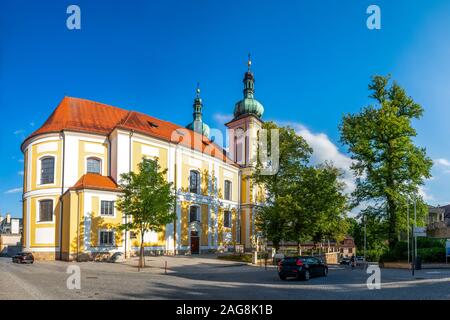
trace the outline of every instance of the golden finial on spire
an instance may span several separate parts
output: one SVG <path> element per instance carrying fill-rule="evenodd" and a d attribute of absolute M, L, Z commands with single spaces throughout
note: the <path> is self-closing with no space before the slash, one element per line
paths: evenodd
<path fill-rule="evenodd" d="M 251 55 L 249 52 L 248 57 L 248 62 L 247 63 L 248 67 L 248 71 L 250 71 L 252 62 L 251 59 Z"/>

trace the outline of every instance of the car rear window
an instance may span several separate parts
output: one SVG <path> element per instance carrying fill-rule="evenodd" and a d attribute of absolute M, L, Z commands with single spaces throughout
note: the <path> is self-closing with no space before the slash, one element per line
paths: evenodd
<path fill-rule="evenodd" d="M 299 259 L 303 261 L 305 260 L 303 258 L 293 257 L 287 257 L 282 260 L 282 264 L 295 264 L 298 259 L 299 261 Z"/>

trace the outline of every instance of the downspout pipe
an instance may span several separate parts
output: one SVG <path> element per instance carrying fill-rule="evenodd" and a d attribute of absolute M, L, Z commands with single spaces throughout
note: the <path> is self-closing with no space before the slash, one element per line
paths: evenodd
<path fill-rule="evenodd" d="M 240 244 L 242 244 L 241 224 L 241 178 L 242 180 L 241 171 L 239 167 L 238 174 L 238 211 L 237 220 L 238 224 L 237 233 L 239 233 L 235 236 L 237 237 L 239 241 L 237 242 Z"/>
<path fill-rule="evenodd" d="M 131 164 L 132 156 L 132 138 L 134 134 L 134 130 L 131 130 L 129 134 L 129 172 L 133 171 L 132 170 L 132 162 Z M 127 242 L 128 236 L 128 230 L 129 229 L 125 228 L 125 242 L 124 240 L 125 248 L 125 258 L 127 258 L 128 240 Z M 125 224 L 127 224 L 128 223 L 127 214 L 125 214 Z"/>
<path fill-rule="evenodd" d="M 77 262 L 79 262 L 79 255 L 80 237 L 80 194 L 79 190 L 76 191 L 77 197 L 77 203 L 78 201 L 77 208 Z"/>
<path fill-rule="evenodd" d="M 175 215 L 177 212 L 177 164 L 178 144 L 175 144 L 175 152 L 174 171 L 174 184 L 175 200 L 174 207 Z M 174 238 L 173 236 L 174 248 L 174 256 L 177 255 L 177 217 L 176 217 L 173 222 L 173 232 Z"/>
<path fill-rule="evenodd" d="M 62 171 L 61 186 L 60 205 L 60 212 L 59 243 L 59 260 L 62 260 L 62 237 L 63 231 L 62 233 L 63 227 L 63 196 L 64 192 L 65 176 L 65 134 L 63 130 L 59 133 L 62 138 Z"/>

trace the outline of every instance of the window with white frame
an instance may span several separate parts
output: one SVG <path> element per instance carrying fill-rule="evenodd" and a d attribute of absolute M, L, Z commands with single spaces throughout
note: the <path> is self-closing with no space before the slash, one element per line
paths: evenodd
<path fill-rule="evenodd" d="M 227 200 L 231 200 L 231 189 L 232 185 L 231 181 L 227 180 L 225 180 L 224 185 L 224 199 Z"/>
<path fill-rule="evenodd" d="M 192 170 L 190 172 L 189 184 L 190 182 L 190 192 L 193 193 L 199 193 L 200 189 L 200 174 L 198 171 Z"/>
<path fill-rule="evenodd" d="M 113 246 L 114 244 L 114 231 L 108 230 L 101 230 L 99 234 L 99 244 L 102 246 Z"/>
<path fill-rule="evenodd" d="M 40 160 L 40 184 L 53 184 L 54 182 L 55 161 L 55 158 L 51 156 L 47 156 L 49 157 L 45 157 Z"/>
<path fill-rule="evenodd" d="M 101 203 L 101 215 L 104 216 L 114 216 L 114 201 L 110 201 L 102 200 Z"/>
<path fill-rule="evenodd" d="M 101 174 L 101 159 L 93 157 L 89 157 L 88 159 L 87 157 L 86 172 L 88 173 L 92 173 Z"/>
<path fill-rule="evenodd" d="M 43 200 L 39 201 L 39 222 L 52 222 L 53 220 L 53 200 Z"/>
<path fill-rule="evenodd" d="M 192 222 L 198 222 L 200 221 L 199 212 L 199 207 L 197 206 L 191 206 L 190 208 L 189 217 L 189 221 Z"/>
<path fill-rule="evenodd" d="M 225 211 L 224 212 L 224 227 L 229 228 L 231 228 L 231 223 L 232 225 L 231 220 L 232 220 L 231 217 L 231 212 L 227 210 Z"/>

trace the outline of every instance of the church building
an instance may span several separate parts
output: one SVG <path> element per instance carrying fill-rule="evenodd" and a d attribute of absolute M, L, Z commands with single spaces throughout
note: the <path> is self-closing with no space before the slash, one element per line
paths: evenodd
<path fill-rule="evenodd" d="M 120 193 L 119 183 L 121 174 L 136 170 L 143 158 L 157 158 L 162 168 L 167 170 L 167 180 L 173 183 L 176 194 L 176 221 L 165 226 L 162 232 L 150 232 L 144 235 L 145 251 L 166 254 L 197 254 L 238 249 L 251 250 L 255 232 L 255 209 L 264 202 L 264 194 L 262 190 L 253 186 L 250 177 L 253 171 L 257 152 L 257 134 L 262 125 L 263 106 L 254 97 L 254 77 L 249 59 L 248 69 L 244 77 L 244 98 L 235 104 L 233 119 L 226 124 L 229 144 L 227 152 L 210 139 L 210 127 L 202 120 L 203 104 L 198 87 L 193 106 L 193 121 L 184 127 L 135 111 L 131 111 L 84 99 L 65 97 L 41 127 L 26 138 L 21 147 L 24 157 L 23 210 L 23 249 L 33 253 L 37 259 L 84 260 L 121 252 L 128 256 L 139 252 L 140 236 L 134 231 L 121 231 L 120 226 L 127 219 L 114 205 Z"/>

